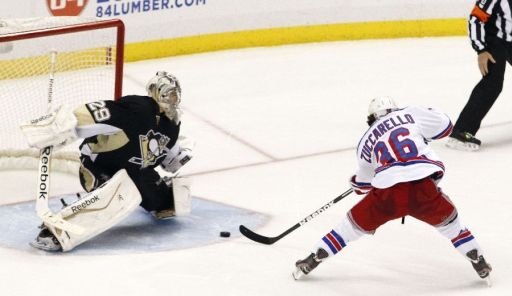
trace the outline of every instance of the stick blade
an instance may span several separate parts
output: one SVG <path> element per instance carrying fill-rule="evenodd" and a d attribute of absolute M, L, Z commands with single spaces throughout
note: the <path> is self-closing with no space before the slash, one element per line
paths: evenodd
<path fill-rule="evenodd" d="M 254 232 L 243 225 L 240 225 L 239 228 L 240 232 L 246 237 L 256 242 L 268 245 L 275 243 L 278 239 L 279 238 L 275 238 L 263 236 Z"/>

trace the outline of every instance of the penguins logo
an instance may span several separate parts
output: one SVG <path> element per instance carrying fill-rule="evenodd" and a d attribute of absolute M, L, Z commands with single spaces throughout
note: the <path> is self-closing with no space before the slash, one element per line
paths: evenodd
<path fill-rule="evenodd" d="M 139 140 L 141 155 L 141 157 L 132 157 L 129 162 L 139 165 L 143 168 L 153 165 L 161 158 L 166 156 L 165 150 L 167 149 L 166 146 L 169 142 L 170 138 L 160 133 L 155 133 L 152 129 L 145 135 L 139 135 Z"/>

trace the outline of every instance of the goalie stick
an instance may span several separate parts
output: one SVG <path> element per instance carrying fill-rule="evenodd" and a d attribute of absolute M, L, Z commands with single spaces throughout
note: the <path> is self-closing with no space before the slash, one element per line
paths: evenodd
<path fill-rule="evenodd" d="M 37 190 L 36 205 L 36 214 L 42 219 L 44 223 L 51 226 L 65 231 L 69 231 L 76 234 L 82 234 L 85 230 L 81 227 L 70 223 L 66 221 L 58 214 L 54 214 L 50 209 L 48 205 L 48 201 L 50 185 L 50 175 L 51 159 L 53 147 L 51 145 L 40 150 L 39 158 Z M 51 110 L 53 95 L 54 76 L 57 51 L 50 51 L 50 70 L 49 77 L 48 100 L 48 112 L 52 111 Z"/>
<path fill-rule="evenodd" d="M 269 237 L 258 234 L 249 229 L 243 225 L 240 225 L 239 228 L 240 232 L 246 237 L 256 242 L 264 244 L 270 245 L 276 242 L 284 237 L 311 220 L 316 217 L 320 214 L 328 209 L 333 205 L 347 196 L 353 192 L 353 189 L 351 188 L 317 210 L 303 219 L 299 222 L 279 235 L 274 237 Z"/>

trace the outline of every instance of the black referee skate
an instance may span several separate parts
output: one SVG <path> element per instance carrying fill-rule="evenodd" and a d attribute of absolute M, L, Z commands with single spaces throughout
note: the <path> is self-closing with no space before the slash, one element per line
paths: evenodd
<path fill-rule="evenodd" d="M 468 151 L 478 151 L 481 145 L 481 141 L 473 136 L 471 133 L 465 132 L 456 131 L 454 130 L 450 136 L 448 141 L 446 144 L 447 147 L 459 150 Z"/>
<path fill-rule="evenodd" d="M 41 230 L 35 240 L 29 243 L 32 247 L 42 250 L 52 252 L 54 252 L 62 250 L 62 248 L 59 242 L 55 236 L 46 226 L 42 225 L 40 226 Z"/>
<path fill-rule="evenodd" d="M 320 264 L 323 260 L 329 256 L 327 252 L 323 248 L 319 248 L 316 253 L 311 253 L 309 256 L 302 260 L 297 261 L 295 265 L 296 265 L 296 269 L 292 274 L 295 280 L 297 280 L 304 276 L 308 274 Z"/>
<path fill-rule="evenodd" d="M 473 267 L 479 276 L 483 279 L 489 277 L 491 270 L 492 272 L 492 267 L 486 261 L 483 256 L 478 254 L 478 252 L 476 249 L 469 251 L 466 255 L 470 260 Z"/>

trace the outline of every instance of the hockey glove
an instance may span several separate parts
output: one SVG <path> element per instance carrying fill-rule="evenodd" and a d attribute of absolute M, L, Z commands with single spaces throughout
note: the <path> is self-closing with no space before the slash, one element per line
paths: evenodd
<path fill-rule="evenodd" d="M 53 112 L 32 120 L 21 125 L 20 127 L 30 147 L 41 149 L 49 146 L 53 146 L 57 148 L 67 145 L 77 139 L 77 134 L 75 128 L 77 125 L 77 120 L 73 113 L 66 106 L 62 105 Z"/>
<path fill-rule="evenodd" d="M 373 188 L 371 184 L 371 183 L 356 182 L 356 175 L 353 175 L 350 179 L 349 181 L 350 185 L 353 189 L 356 194 L 361 195 L 366 194 Z"/>
<path fill-rule="evenodd" d="M 168 172 L 175 173 L 183 166 L 193 157 L 192 152 L 192 150 L 187 148 L 178 147 L 179 151 L 177 155 L 173 153 L 169 153 L 162 162 L 161 165 L 164 170 Z"/>

